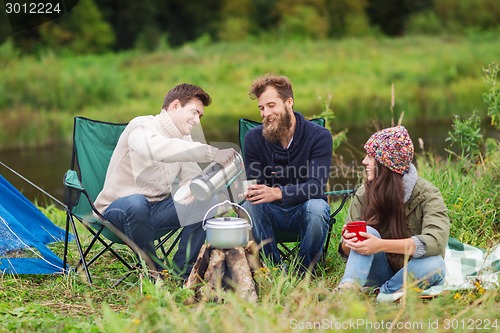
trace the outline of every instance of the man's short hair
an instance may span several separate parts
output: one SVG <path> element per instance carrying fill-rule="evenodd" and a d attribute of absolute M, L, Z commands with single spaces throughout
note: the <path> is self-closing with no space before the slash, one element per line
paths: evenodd
<path fill-rule="evenodd" d="M 163 102 L 162 109 L 167 109 L 172 102 L 177 99 L 180 101 L 181 106 L 184 106 L 186 103 L 195 98 L 200 100 L 204 106 L 208 106 L 211 102 L 211 97 L 200 87 L 193 84 L 183 83 L 176 86 L 169 91 L 166 95 Z"/>
<path fill-rule="evenodd" d="M 270 86 L 274 87 L 283 101 L 284 102 L 289 98 L 293 98 L 293 91 L 291 81 L 285 76 L 280 76 L 271 74 L 267 74 L 254 80 L 251 87 L 249 94 L 251 99 L 256 99 Z"/>

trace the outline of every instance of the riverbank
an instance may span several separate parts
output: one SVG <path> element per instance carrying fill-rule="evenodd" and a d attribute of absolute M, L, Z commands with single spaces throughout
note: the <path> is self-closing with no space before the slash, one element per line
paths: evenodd
<path fill-rule="evenodd" d="M 335 117 L 334 133 L 349 125 L 368 126 L 377 123 L 383 126 L 389 125 L 392 117 L 396 119 L 404 112 L 404 124 L 419 121 L 450 121 L 454 114 L 467 116 L 474 110 L 484 117 L 482 95 L 485 90 L 481 69 L 500 58 L 498 47 L 500 37 L 491 36 L 485 37 L 407 37 L 398 39 L 368 38 L 307 42 L 292 41 L 269 44 L 246 42 L 209 44 L 199 41 L 179 48 L 144 54 L 137 51 L 97 56 L 82 56 L 60 57 L 50 54 L 40 57 L 18 57 L 5 45 L 1 46 L 0 63 L 4 64 L 0 70 L 0 104 L 1 116 L 0 149 L 33 146 L 41 146 L 71 141 L 73 116 L 80 115 L 103 120 L 125 122 L 138 115 L 157 113 L 167 90 L 179 82 L 193 82 L 205 88 L 213 96 L 213 103 L 206 111 L 203 124 L 206 134 L 219 137 L 235 126 L 233 119 L 237 117 L 259 118 L 255 102 L 248 98 L 248 87 L 256 76 L 269 72 L 288 75 L 294 84 L 296 109 L 308 116 L 317 115 L 328 108 L 334 111 Z M 394 83 L 395 103 L 391 114 L 391 87 Z"/>

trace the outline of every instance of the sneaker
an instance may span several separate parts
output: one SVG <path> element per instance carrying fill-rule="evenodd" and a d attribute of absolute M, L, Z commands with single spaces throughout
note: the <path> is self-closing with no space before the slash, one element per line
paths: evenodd
<path fill-rule="evenodd" d="M 359 291 L 361 290 L 360 286 L 354 283 L 350 282 L 345 282 L 340 284 L 332 291 L 335 293 L 344 293 L 350 291 Z"/>
<path fill-rule="evenodd" d="M 284 262 L 281 263 L 276 267 L 286 275 L 290 274 L 289 273 L 289 269 L 288 265 Z"/>
<path fill-rule="evenodd" d="M 391 293 L 379 293 L 376 298 L 376 302 L 379 303 L 390 303 L 398 301 L 404 294 L 404 292 L 402 291 L 397 291 L 399 292 Z"/>
<path fill-rule="evenodd" d="M 371 287 L 365 286 L 367 287 L 362 287 L 361 290 L 364 294 L 372 296 L 377 296 L 380 292 L 380 287 Z"/>

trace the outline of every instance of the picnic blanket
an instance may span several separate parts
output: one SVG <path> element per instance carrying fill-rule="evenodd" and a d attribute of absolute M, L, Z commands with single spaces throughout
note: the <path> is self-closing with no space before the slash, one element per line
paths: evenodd
<path fill-rule="evenodd" d="M 444 285 L 432 287 L 424 291 L 422 295 L 436 295 L 445 290 L 455 290 L 472 289 L 476 287 L 476 282 L 480 283 L 482 288 L 487 289 L 494 289 L 499 287 L 500 283 L 500 244 L 498 244 L 488 250 L 484 250 L 465 244 L 454 238 L 449 238 L 445 254 L 446 274 Z"/>

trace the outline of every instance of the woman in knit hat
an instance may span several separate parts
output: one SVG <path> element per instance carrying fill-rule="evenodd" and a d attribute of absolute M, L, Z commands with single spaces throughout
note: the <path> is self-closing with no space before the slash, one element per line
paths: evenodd
<path fill-rule="evenodd" d="M 348 233 L 345 224 L 342 229 L 342 240 L 338 250 L 347 260 L 346 269 L 337 290 L 348 289 L 359 289 L 363 287 L 376 287 L 379 292 L 377 300 L 396 299 L 402 295 L 406 268 L 409 283 L 416 281 L 419 288 L 423 289 L 444 283 L 445 270 L 444 255 L 449 233 L 450 224 L 445 204 L 439 190 L 429 182 L 417 175 L 417 170 L 411 162 L 414 154 L 413 144 L 406 129 L 402 125 L 378 131 L 369 138 L 364 147 L 366 155 L 362 162 L 366 169 L 366 181 L 358 190 L 350 205 L 346 223 L 353 221 L 367 221 L 367 233 L 359 233 L 367 239 L 362 241 L 358 240 L 355 233 Z"/>

